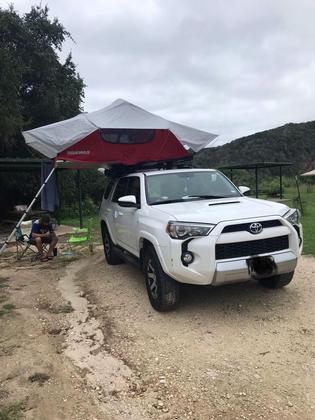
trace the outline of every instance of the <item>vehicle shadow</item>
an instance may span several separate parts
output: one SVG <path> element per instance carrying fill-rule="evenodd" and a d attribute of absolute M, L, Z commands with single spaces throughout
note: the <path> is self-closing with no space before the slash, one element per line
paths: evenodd
<path fill-rule="evenodd" d="M 281 289 L 274 290 L 265 288 L 255 281 L 251 281 L 244 283 L 239 283 L 232 285 L 228 285 L 217 287 L 211 287 L 188 285 L 182 285 L 181 292 L 181 299 L 178 311 L 180 312 L 188 310 L 195 312 L 206 311 L 227 312 L 235 310 L 239 312 L 252 312 L 271 310 L 277 307 L 278 312 L 283 308 L 287 310 L 288 306 L 292 309 L 298 304 L 299 294 L 296 288 L 293 284 Z"/>
<path fill-rule="evenodd" d="M 265 288 L 257 281 L 251 281 L 216 287 L 191 285 L 181 284 L 181 295 L 179 305 L 174 311 L 163 313 L 160 316 L 180 317 L 178 318 L 196 316 L 202 313 L 210 317 L 214 312 L 218 316 L 222 315 L 227 316 L 233 316 L 237 313 L 245 317 L 245 314 L 263 316 L 268 312 L 269 314 L 276 309 L 277 313 L 285 315 L 289 310 L 293 310 L 298 305 L 301 295 L 298 286 L 298 279 L 293 279 L 292 283 L 286 287 L 276 290 Z M 130 265 L 125 264 L 120 267 L 122 277 L 129 280 L 133 285 L 134 298 L 138 300 L 140 306 L 144 299 L 148 299 L 143 275 L 139 269 Z M 148 301 L 148 308 L 151 308 Z"/>

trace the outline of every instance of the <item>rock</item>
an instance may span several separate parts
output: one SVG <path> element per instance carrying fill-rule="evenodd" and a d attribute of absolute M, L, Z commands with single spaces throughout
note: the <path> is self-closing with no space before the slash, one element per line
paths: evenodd
<path fill-rule="evenodd" d="M 288 401 L 287 405 L 289 406 L 287 407 L 293 407 L 293 403 L 289 401 Z"/>

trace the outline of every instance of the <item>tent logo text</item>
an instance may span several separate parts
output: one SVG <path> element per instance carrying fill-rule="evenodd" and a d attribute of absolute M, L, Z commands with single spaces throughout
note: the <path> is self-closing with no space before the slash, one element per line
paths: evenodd
<path fill-rule="evenodd" d="M 89 155 L 90 153 L 90 151 L 88 150 L 81 150 L 77 151 L 67 151 L 67 154 L 70 155 Z"/>

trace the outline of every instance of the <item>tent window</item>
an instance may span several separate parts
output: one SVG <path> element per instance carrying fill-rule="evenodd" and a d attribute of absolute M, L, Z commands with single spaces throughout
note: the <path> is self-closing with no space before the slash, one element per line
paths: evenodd
<path fill-rule="evenodd" d="M 153 139 L 155 134 L 155 130 L 147 129 L 101 129 L 101 138 L 105 141 L 109 143 L 116 144 L 143 144 L 148 142 Z"/>

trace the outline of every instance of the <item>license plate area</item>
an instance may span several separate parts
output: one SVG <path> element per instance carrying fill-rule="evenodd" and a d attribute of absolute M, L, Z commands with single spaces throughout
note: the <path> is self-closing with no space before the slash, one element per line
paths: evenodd
<path fill-rule="evenodd" d="M 247 262 L 248 270 L 250 277 L 257 279 L 270 277 L 276 274 L 277 268 L 277 266 L 272 256 L 265 256 L 261 257 L 257 256 L 259 257 L 253 257 L 249 258 L 246 262 Z"/>

